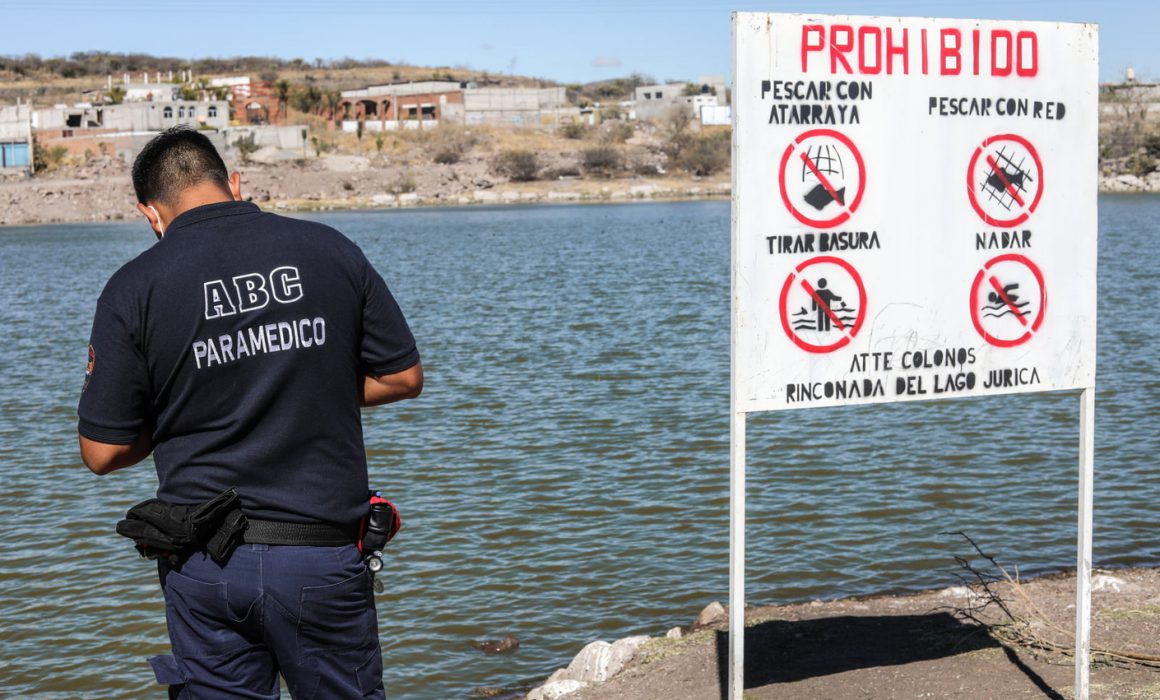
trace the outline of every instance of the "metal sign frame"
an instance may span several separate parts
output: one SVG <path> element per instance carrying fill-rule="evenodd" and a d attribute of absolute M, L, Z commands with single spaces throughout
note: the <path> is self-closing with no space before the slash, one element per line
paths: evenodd
<path fill-rule="evenodd" d="M 741 203 L 744 153 L 739 138 L 740 105 L 746 97 L 738 76 L 752 77 L 745 71 L 739 71 L 738 24 L 741 19 L 759 19 L 772 27 L 775 21 L 802 21 L 802 16 L 735 12 L 732 17 L 733 39 L 733 98 L 731 278 L 730 389 L 730 474 L 729 647 L 728 691 L 730 700 L 742 700 L 744 687 L 744 667 L 746 512 L 746 416 L 751 411 L 773 410 L 768 396 L 755 402 L 752 387 L 747 387 L 739 369 L 747 362 L 752 366 L 752 356 L 743 356 L 741 328 L 747 317 L 742 314 L 742 293 L 752 293 L 747 287 L 749 279 L 741 279 L 739 253 L 742 248 Z M 1012 393 L 1019 391 L 1080 390 L 1077 538 L 1075 684 L 1075 697 L 1085 700 L 1089 697 L 1092 523 L 1094 460 L 1095 363 L 1094 354 L 1095 319 L 1094 308 L 1077 309 L 1073 313 L 1083 317 L 1075 323 L 1091 334 L 1090 347 L 1085 346 L 1080 355 L 1084 363 L 1089 352 L 1091 365 L 1045 388 L 1021 388 L 991 393 Z M 990 338 L 972 307 L 972 321 L 986 342 L 999 347 L 1009 347 L 1028 341 L 1043 321 L 1046 293 L 1040 276 L 1040 304 L 1034 326 L 1023 337 L 1007 339 Z M 790 144 L 781 160 L 778 183 L 773 184 L 770 195 L 786 206 L 797 220 L 807 225 L 820 223 L 797 211 L 785 191 L 785 162 L 795 145 Z M 785 317 L 785 309 L 779 309 L 786 336 L 806 352 L 830 352 L 846 345 L 850 338 L 826 346 L 814 345 L 796 337 Z M 915 18 L 864 18 L 811 16 L 808 21 L 820 24 L 826 20 L 872 19 L 883 22 L 926 21 Z M 864 170 L 859 175 L 856 200 L 838 217 L 845 221 L 862 199 Z M 1038 205 L 1044 187 L 1040 184 L 1030 204 L 1019 201 L 1025 211 L 1023 218 Z M 991 221 L 972 193 L 970 204 L 987 223 L 1010 223 Z M 847 206 L 823 176 L 817 176 L 834 201 Z M 1091 46 L 1097 42 L 1095 25 L 1067 25 L 1091 33 Z M 971 159 L 968 183 L 975 163 L 989 143 L 985 141 Z M 991 162 L 995 173 L 1014 196 L 1014 191 L 1000 169 Z M 1014 311 L 1018 311 L 997 285 L 994 292 Z M 979 275 L 1002 258 L 1019 258 L 1015 255 L 1001 255 L 989 261 Z M 1040 174 L 1043 166 L 1032 148 L 1031 154 Z M 983 20 L 953 20 L 960 23 L 971 22 L 1002 24 Z M 971 291 L 973 300 L 980 285 L 977 277 Z M 763 280 L 762 284 L 780 286 L 780 280 Z M 857 403 L 885 402 L 892 399 L 886 397 Z M 1050 31 L 1051 27 L 1042 23 L 1018 23 L 1034 25 Z M 850 143 L 861 168 L 863 158 Z M 832 316 L 829 307 L 820 301 L 817 305 Z M 1095 272 L 1093 259 L 1090 283 L 1094 287 Z M 777 62 L 771 58 L 768 68 L 773 72 Z M 817 298 L 807 283 L 802 282 L 807 292 Z M 769 158 L 771 154 L 758 151 L 760 157 Z M 775 39 L 769 38 L 771 56 Z M 1031 270 L 1038 277 L 1038 270 L 1032 263 Z M 808 156 L 801 154 L 802 160 L 810 164 Z M 819 310 L 819 329 L 823 320 Z M 981 395 L 976 392 L 961 395 Z M 833 219 L 821 223 L 828 225 Z"/>

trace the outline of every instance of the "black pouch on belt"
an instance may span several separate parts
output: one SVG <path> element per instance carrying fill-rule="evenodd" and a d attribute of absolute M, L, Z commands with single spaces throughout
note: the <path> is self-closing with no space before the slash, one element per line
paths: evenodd
<path fill-rule="evenodd" d="M 146 558 L 173 558 L 188 551 L 203 548 L 219 563 L 224 563 L 237 545 L 245 528 L 245 518 L 240 508 L 240 500 L 235 489 L 229 489 L 203 504 L 181 505 L 170 504 L 158 499 L 150 499 L 133 506 L 115 528 L 118 533 L 133 540 L 138 551 Z"/>

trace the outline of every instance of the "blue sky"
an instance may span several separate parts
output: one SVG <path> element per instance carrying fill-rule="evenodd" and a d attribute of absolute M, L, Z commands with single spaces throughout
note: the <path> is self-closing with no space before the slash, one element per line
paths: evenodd
<path fill-rule="evenodd" d="M 529 0 L 364 0 L 358 3 L 341 0 L 201 0 L 185 3 L 158 3 L 135 0 L 0 0 L 0 53 L 57 56 L 83 50 L 142 52 L 191 58 L 242 55 L 270 55 L 288 58 L 377 58 L 420 65 L 467 66 L 501 73 L 514 72 L 564 82 L 587 82 L 639 72 L 661 79 L 692 79 L 702 74 L 729 74 L 731 9 L 869 15 L 927 16 L 1098 22 L 1101 26 L 1101 81 L 1118 80 L 1130 65 L 1140 79 L 1160 81 L 1160 1 L 976 0 L 972 2 L 917 0 L 836 0 L 817 2 L 724 2 L 717 0 L 574 0 L 560 3 Z"/>

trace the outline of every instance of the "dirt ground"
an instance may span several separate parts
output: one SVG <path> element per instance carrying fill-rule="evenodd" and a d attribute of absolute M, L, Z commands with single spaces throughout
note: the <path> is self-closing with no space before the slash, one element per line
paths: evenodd
<path fill-rule="evenodd" d="M 1070 655 L 1003 641 L 955 611 L 979 607 L 985 600 L 976 589 L 957 587 L 905 596 L 889 596 L 754 608 L 747 611 L 745 698 L 1074 698 L 1074 664 Z M 1153 569 L 1098 571 L 1093 577 L 1091 698 L 1160 699 L 1160 571 Z M 678 639 L 651 640 L 623 672 L 608 681 L 567 696 L 576 700 L 708 700 L 726 697 L 728 640 L 722 623 Z M 1075 578 L 1063 573 L 1026 582 L 1019 587 L 1004 583 L 993 586 L 1014 616 L 1027 621 L 1026 627 L 1003 627 L 1072 649 L 1075 620 Z M 1153 656 L 1158 666 L 1123 662 L 1095 652 L 1102 649 Z M 1010 621 L 994 603 L 975 616 L 989 623 Z"/>

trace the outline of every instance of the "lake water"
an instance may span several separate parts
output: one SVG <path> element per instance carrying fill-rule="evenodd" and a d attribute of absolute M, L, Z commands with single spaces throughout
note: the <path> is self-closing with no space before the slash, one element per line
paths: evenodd
<path fill-rule="evenodd" d="M 372 479 L 401 505 L 407 525 L 391 549 L 379 606 L 390 698 L 461 698 L 480 685 L 520 687 L 543 678 L 591 640 L 663 633 L 727 594 L 728 490 L 728 202 L 483 208 L 318 215 L 359 242 L 390 284 L 408 316 L 423 353 L 428 385 L 421 399 L 363 414 Z M 953 555 L 971 553 L 950 531 L 965 531 L 1001 561 L 1030 574 L 1074 566 L 1078 393 L 1065 393 L 761 414 L 749 418 L 749 602 L 785 602 L 952 585 Z M 0 229 L 0 509 L 7 534 L 0 546 L 0 696 L 70 697 L 156 696 L 146 657 L 168 649 L 155 571 L 112 529 L 127 507 L 153 495 L 151 463 L 98 480 L 80 464 L 75 447 L 75 412 L 94 301 L 109 274 L 153 240 L 144 223 Z M 1101 566 L 1160 565 L 1160 330 L 1146 315 L 1160 309 L 1155 255 L 1160 231 L 1160 196 L 1103 196 L 1100 201 L 1100 306 L 1094 560 Z M 515 654 L 485 657 L 474 644 L 510 634 L 522 640 Z"/>

